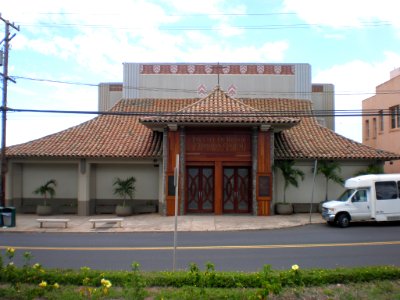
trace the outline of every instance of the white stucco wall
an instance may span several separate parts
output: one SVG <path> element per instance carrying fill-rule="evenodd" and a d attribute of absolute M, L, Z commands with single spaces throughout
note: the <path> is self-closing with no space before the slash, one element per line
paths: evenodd
<path fill-rule="evenodd" d="M 34 194 L 33 191 L 51 179 L 55 179 L 57 183 L 56 189 L 56 194 L 54 198 L 77 198 L 77 180 L 78 164 L 22 164 L 22 198 L 40 198 L 43 196 Z"/>
<path fill-rule="evenodd" d="M 136 178 L 135 188 L 136 186 L 135 199 L 144 200 L 155 200 L 159 198 L 159 167 L 155 167 L 152 165 L 131 164 L 129 165 L 99 164 L 96 166 L 95 181 L 95 199 L 119 199 L 119 197 L 113 194 L 113 183 L 116 177 L 123 179 L 132 176 Z"/>
<path fill-rule="evenodd" d="M 303 171 L 305 175 L 304 181 L 299 180 L 299 187 L 297 188 L 290 185 L 286 191 L 286 201 L 290 203 L 310 203 L 312 198 L 313 178 L 313 173 L 314 161 L 307 162 L 296 162 L 295 167 Z M 371 162 L 365 161 L 363 162 L 340 162 L 341 170 L 340 176 L 345 180 L 354 176 L 356 172 L 366 169 Z M 318 174 L 315 181 L 314 194 L 314 203 L 318 203 L 325 200 L 326 180 L 322 174 Z M 279 169 L 274 172 L 274 202 L 282 202 L 283 200 L 284 180 Z M 344 191 L 344 187 L 332 181 L 329 181 L 328 186 L 328 200 L 332 200 L 338 196 Z"/>

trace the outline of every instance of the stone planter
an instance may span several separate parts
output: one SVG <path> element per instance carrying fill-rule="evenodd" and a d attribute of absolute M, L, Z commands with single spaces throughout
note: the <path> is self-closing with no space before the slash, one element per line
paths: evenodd
<path fill-rule="evenodd" d="M 37 215 L 42 216 L 47 216 L 52 214 L 52 210 L 51 206 L 42 205 L 38 205 L 36 208 L 36 211 Z"/>
<path fill-rule="evenodd" d="M 289 215 L 293 214 L 293 205 L 289 203 L 279 203 L 275 204 L 275 212 L 280 215 Z"/>
<path fill-rule="evenodd" d="M 133 211 L 131 206 L 127 206 L 117 205 L 116 208 L 115 212 L 117 216 L 128 216 L 132 215 Z"/>

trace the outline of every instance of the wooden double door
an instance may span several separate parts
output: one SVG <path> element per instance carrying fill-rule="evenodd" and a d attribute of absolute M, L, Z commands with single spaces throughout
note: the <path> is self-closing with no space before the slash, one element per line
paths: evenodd
<path fill-rule="evenodd" d="M 191 166 L 187 167 L 186 178 L 187 187 L 186 200 L 186 209 L 187 213 L 211 213 L 215 211 L 215 191 L 222 188 L 222 209 L 223 213 L 247 213 L 251 212 L 251 167 L 229 166 L 223 167 L 222 174 L 222 180 L 215 180 L 215 171 L 213 166 Z M 218 186 L 218 182 L 222 182 L 222 186 Z"/>

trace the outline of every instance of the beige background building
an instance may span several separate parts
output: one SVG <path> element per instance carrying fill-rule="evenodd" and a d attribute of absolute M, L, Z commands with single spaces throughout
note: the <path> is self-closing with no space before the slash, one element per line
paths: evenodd
<path fill-rule="evenodd" d="M 334 110 L 334 88 L 333 84 L 312 83 L 312 73 L 311 65 L 302 63 L 286 64 L 242 63 L 123 63 L 123 83 L 100 83 L 99 88 L 99 94 L 98 107 L 100 111 L 106 111 L 122 98 L 126 99 L 143 98 L 190 98 L 203 97 L 210 93 L 217 84 L 232 97 L 239 98 L 278 98 L 311 100 L 313 104 L 313 109 L 323 113 L 316 117 L 320 124 L 335 131 L 334 118 L 326 115 Z"/>
<path fill-rule="evenodd" d="M 362 142 L 367 145 L 372 147 L 397 153 L 400 153 L 400 97 L 399 93 L 400 89 L 400 67 L 390 72 L 390 79 L 376 87 L 376 95 L 364 100 L 362 104 L 363 115 L 362 122 L 363 133 Z M 391 161 L 385 163 L 385 173 L 400 173 L 400 161 Z"/>

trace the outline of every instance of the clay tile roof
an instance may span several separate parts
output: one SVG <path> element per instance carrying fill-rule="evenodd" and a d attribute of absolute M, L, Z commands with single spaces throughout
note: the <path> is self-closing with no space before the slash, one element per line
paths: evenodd
<path fill-rule="evenodd" d="M 397 154 L 373 148 L 344 137 L 325 127 L 318 124 L 316 120 L 312 115 L 312 102 L 305 100 L 279 99 L 244 99 L 245 103 L 264 111 L 275 111 L 275 113 L 285 116 L 297 115 L 301 118 L 301 122 L 297 125 L 289 129 L 276 134 L 275 139 L 275 159 L 363 159 L 392 160 L 400 159 L 400 154 Z"/>
<path fill-rule="evenodd" d="M 169 101 L 153 99 L 139 99 L 135 100 L 126 100 L 120 101 L 110 110 L 109 114 L 102 115 L 84 123 L 78 125 L 54 134 L 49 135 L 23 144 L 8 147 L 6 151 L 8 157 L 64 157 L 91 158 L 95 157 L 114 158 L 135 158 L 156 157 L 161 155 L 162 151 L 162 135 L 147 128 L 139 123 L 139 116 L 145 115 L 151 112 L 174 111 L 194 101 L 189 99 L 185 100 L 177 99 L 173 101 Z"/>
<path fill-rule="evenodd" d="M 171 113 L 141 118 L 140 120 L 143 124 L 147 124 L 151 127 L 158 126 L 169 123 L 202 124 L 226 123 L 259 124 L 295 124 L 299 122 L 298 118 L 291 117 L 271 116 L 271 114 L 261 111 L 242 102 L 241 100 L 231 97 L 217 86 L 209 95 L 175 112 Z"/>
<path fill-rule="evenodd" d="M 217 90 L 217 95 L 200 100 L 196 98 L 190 99 L 139 99 L 121 100 L 106 114 L 97 117 L 89 121 L 54 134 L 22 144 L 9 147 L 5 151 L 8 158 L 28 157 L 61 158 L 142 158 L 158 157 L 162 155 L 162 133 L 155 132 L 140 123 L 139 119 L 163 117 L 170 115 L 178 117 L 175 113 L 181 110 L 194 112 L 199 111 L 204 107 L 213 108 L 212 102 L 216 105 L 215 111 L 223 111 L 223 109 L 230 111 L 241 109 L 248 113 L 256 110 L 254 118 L 259 119 L 258 112 L 262 113 L 262 117 L 291 122 L 298 119 L 302 120 L 295 126 L 275 134 L 275 159 L 364 159 L 389 160 L 400 159 L 400 155 L 372 148 L 343 137 L 328 129 L 319 125 L 312 115 L 312 105 L 310 101 L 290 99 L 236 99 L 230 98 L 230 108 L 222 100 L 226 95 Z"/>
<path fill-rule="evenodd" d="M 301 124 L 289 130 L 276 135 L 275 142 L 275 159 L 282 159 L 366 159 L 391 160 L 400 159 L 400 154 L 397 154 L 373 148 L 354 141 L 337 134 L 331 130 L 318 124 L 313 118 L 303 118 Z"/>

